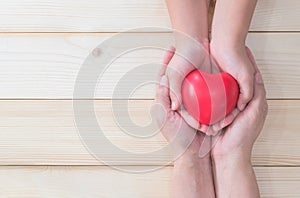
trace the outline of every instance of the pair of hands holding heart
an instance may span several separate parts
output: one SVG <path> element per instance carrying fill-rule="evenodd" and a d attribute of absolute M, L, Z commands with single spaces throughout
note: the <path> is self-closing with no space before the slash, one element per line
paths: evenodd
<path fill-rule="evenodd" d="M 215 145 L 212 151 L 212 155 L 223 155 L 238 150 L 237 148 L 245 147 L 248 148 L 246 152 L 250 152 L 253 144 L 262 129 L 267 114 L 268 108 L 266 98 L 266 94 L 262 78 L 251 51 L 247 48 L 246 52 L 255 72 L 253 85 L 254 95 L 252 99 L 244 110 L 240 112 L 236 109 L 232 111 L 229 115 L 220 122 L 214 125 L 213 128 L 222 128 L 228 126 L 218 139 L 218 141 Z M 177 134 L 180 133 L 182 137 L 186 137 L 177 145 L 182 149 L 186 149 L 186 143 L 193 138 L 193 140 L 187 149 L 193 153 L 198 153 L 203 143 L 210 144 L 207 140 L 205 143 L 205 134 L 210 135 L 216 134 L 212 127 L 201 124 L 196 120 L 184 109 L 177 111 L 172 110 L 170 96 L 171 92 L 170 79 L 166 74 L 170 62 L 174 56 L 175 52 L 174 47 L 165 54 L 163 61 L 163 65 L 158 76 L 160 83 L 156 88 L 156 103 L 160 104 L 163 108 L 161 108 L 154 113 L 157 115 L 164 115 L 157 118 L 158 123 L 161 127 L 161 131 L 168 141 L 172 141 Z M 205 133 L 196 133 L 195 133 L 195 128 Z M 210 149 L 209 145 L 203 146 Z"/>
<path fill-rule="evenodd" d="M 247 48 L 242 49 L 230 50 L 220 53 L 211 46 L 209 50 L 209 45 L 204 45 L 197 48 L 193 47 L 194 50 L 184 50 L 180 49 L 175 52 L 175 48 L 171 48 L 164 58 L 164 64 L 169 66 L 166 69 L 166 74 L 169 78 L 171 106 L 171 110 L 181 110 L 181 114 L 191 126 L 209 135 L 214 135 L 223 128 L 227 126 L 232 122 L 239 112 L 243 110 L 248 102 L 253 98 L 253 85 L 254 69 L 253 64 L 248 56 Z M 220 70 L 225 71 L 220 74 Z M 198 70 L 195 71 L 195 66 Z M 209 73 L 216 73 L 212 75 Z"/>

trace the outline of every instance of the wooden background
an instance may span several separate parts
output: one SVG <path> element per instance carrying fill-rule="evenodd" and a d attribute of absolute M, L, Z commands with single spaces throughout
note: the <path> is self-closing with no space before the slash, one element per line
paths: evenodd
<path fill-rule="evenodd" d="M 111 37 L 114 33 L 136 27 L 149 26 L 171 27 L 164 0 L 143 1 L 139 0 L 88 0 L 84 1 L 58 0 L 2 0 L 0 4 L 0 128 L 0 197 L 168 197 L 169 185 L 172 169 L 171 165 L 156 171 L 140 174 L 131 174 L 112 169 L 97 161 L 86 149 L 82 143 L 75 127 L 72 100 L 75 79 L 83 61 L 92 50 L 105 39 Z M 253 163 L 258 179 L 262 197 L 300 197 L 300 125 L 299 121 L 300 109 L 300 7 L 299 0 L 260 0 L 256 9 L 247 43 L 254 53 L 266 83 L 268 101 L 270 110 L 264 129 L 254 148 Z M 110 107 L 112 90 L 120 77 L 133 66 L 145 62 L 160 62 L 162 55 L 161 51 L 141 50 L 126 55 L 117 60 L 103 79 L 103 90 L 96 93 L 95 109 L 97 114 L 104 120 L 103 125 L 106 135 L 113 143 L 121 148 L 136 152 L 146 152 L 150 149 L 159 148 L 167 143 L 160 135 L 147 139 L 134 138 L 124 134 L 116 124 Z M 131 101 L 132 118 L 139 122 L 146 122 L 150 120 L 148 111 L 153 99 L 153 87 L 148 86 L 134 95 Z M 125 158 L 121 156 L 108 156 L 109 162 L 127 168 L 141 169 L 148 165 L 151 169 L 159 166 L 162 160 L 158 155 L 148 159 Z M 142 38 L 150 34 L 163 39 L 170 36 L 169 31 L 157 32 L 150 31 L 127 33 Z"/>

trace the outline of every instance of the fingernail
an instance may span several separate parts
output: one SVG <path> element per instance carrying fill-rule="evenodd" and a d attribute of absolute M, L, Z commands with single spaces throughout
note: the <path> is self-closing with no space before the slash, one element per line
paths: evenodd
<path fill-rule="evenodd" d="M 241 112 L 243 109 L 244 111 L 245 105 L 245 104 L 241 104 L 240 107 Z"/>
<path fill-rule="evenodd" d="M 171 108 L 172 110 L 176 110 L 176 105 L 177 107 L 176 102 L 172 102 Z"/>
<path fill-rule="evenodd" d="M 258 72 L 257 74 L 256 72 L 255 78 L 257 83 L 259 84 L 263 84 L 263 82 L 262 75 Z"/>
<path fill-rule="evenodd" d="M 164 77 L 163 75 L 160 81 L 160 85 L 163 86 L 167 86 L 167 78 L 164 74 Z"/>

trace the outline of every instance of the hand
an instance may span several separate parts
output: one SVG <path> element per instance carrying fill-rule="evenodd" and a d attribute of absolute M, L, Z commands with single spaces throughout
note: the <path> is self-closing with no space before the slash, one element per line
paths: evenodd
<path fill-rule="evenodd" d="M 169 71 L 172 80 L 169 81 L 173 83 L 173 89 L 175 89 L 178 94 L 179 92 L 181 98 L 181 86 L 182 82 L 187 74 L 191 71 L 195 69 L 191 64 L 178 54 L 175 54 L 175 48 L 171 48 L 165 56 L 163 61 L 164 65 L 168 65 L 167 69 L 167 73 Z M 238 113 L 238 109 L 235 109 L 222 120 L 210 126 L 203 124 L 201 124 L 188 113 L 182 103 L 180 109 L 180 114 L 189 125 L 195 129 L 199 130 L 207 135 L 215 135 L 223 128 L 229 125 L 233 121 L 235 117 Z M 194 57 L 201 57 L 197 61 L 201 60 L 204 62 L 200 65 L 200 69 L 206 71 L 211 72 L 213 69 L 210 61 L 211 59 L 209 55 L 206 51 L 200 51 L 199 49 L 199 54 Z M 186 65 L 186 66 L 181 68 L 184 69 L 184 72 L 178 72 L 174 69 L 168 69 L 170 67 L 183 66 Z M 172 101 L 172 96 L 176 98 L 176 94 L 175 91 L 171 89 L 170 94 Z M 182 64 L 177 64 L 178 62 L 182 62 Z M 161 77 L 164 74 L 160 74 Z M 216 65 L 214 67 L 218 68 Z M 178 109 L 176 105 L 176 109 Z M 180 88 L 179 90 L 176 89 Z M 198 59 L 192 59 L 197 60 Z"/>
<path fill-rule="evenodd" d="M 225 131 L 218 137 L 216 137 L 216 142 L 212 150 L 212 154 L 213 158 L 216 158 L 235 154 L 240 153 L 249 157 L 250 159 L 252 147 L 262 128 L 267 114 L 268 108 L 266 98 L 266 94 L 264 86 L 261 75 L 256 64 L 253 56 L 250 50 L 247 47 L 246 51 L 250 61 L 254 67 L 255 73 L 254 96 L 251 102 L 247 106 L 243 112 L 240 112 L 231 125 L 227 127 Z"/>
<path fill-rule="evenodd" d="M 192 71 L 197 68 L 205 71 L 210 72 L 211 68 L 209 67 L 211 66 L 209 57 L 208 48 L 208 41 L 204 41 L 201 43 L 191 38 L 186 38 L 178 39 L 179 36 L 177 36 L 177 42 L 177 46 L 176 50 L 171 59 L 169 63 L 166 71 L 166 75 L 168 76 L 170 87 L 171 109 L 174 110 L 178 110 L 182 102 L 181 89 L 182 83 L 186 75 Z"/>
<path fill-rule="evenodd" d="M 268 107 L 266 99 L 266 94 L 261 75 L 258 69 L 251 52 L 247 50 L 248 55 L 255 69 L 254 97 L 246 107 L 245 110 L 240 113 L 233 122 L 220 136 L 216 136 L 214 145 L 211 151 L 212 160 L 213 162 L 215 182 L 215 188 L 217 197 L 226 197 L 235 198 L 242 197 L 249 198 L 260 197 L 259 190 L 254 171 L 251 162 L 251 154 L 253 145 L 259 134 L 263 126 L 267 113 Z"/>
<path fill-rule="evenodd" d="M 171 48 L 165 55 L 162 67 L 159 72 L 157 80 L 161 83 L 156 86 L 156 94 L 155 103 L 158 104 L 154 106 L 154 114 L 157 120 L 158 124 L 161 128 L 161 131 L 165 138 L 170 142 L 174 141 L 174 147 L 177 151 L 175 155 L 185 153 L 185 155 L 191 155 L 196 158 L 199 158 L 199 152 L 201 145 L 204 147 L 210 148 L 210 141 L 205 141 L 206 145 L 202 145 L 205 135 L 188 125 L 182 117 L 178 112 L 171 109 L 170 91 L 169 86 L 169 82 L 168 78 L 165 74 L 167 68 L 170 61 L 173 57 L 175 53 L 175 49 Z"/>
<path fill-rule="evenodd" d="M 174 48 L 167 52 L 164 58 L 163 64 L 158 76 L 159 83 L 156 87 L 156 96 L 155 100 L 157 105 L 153 107 L 153 112 L 160 127 L 162 133 L 169 143 L 173 143 L 173 148 L 175 152 L 175 158 L 172 181 L 173 188 L 172 193 L 174 198 L 188 197 L 192 198 L 201 197 L 215 198 L 211 160 L 209 152 L 205 151 L 206 155 L 199 157 L 199 153 L 203 148 L 210 149 L 210 138 L 204 138 L 208 137 L 189 126 L 184 120 L 178 112 L 171 109 L 171 104 L 168 78 L 165 74 L 166 69 L 169 62 L 173 56 L 175 51 Z"/>
<path fill-rule="evenodd" d="M 210 51 L 212 55 L 221 69 L 222 70 L 232 75 L 237 81 L 240 87 L 240 93 L 237 105 L 238 108 L 241 112 L 252 98 L 253 96 L 253 89 L 254 69 L 250 60 L 247 54 L 246 48 L 244 44 L 233 46 L 227 45 L 229 46 L 223 46 L 223 44 L 215 43 L 213 40 L 210 46 Z"/>

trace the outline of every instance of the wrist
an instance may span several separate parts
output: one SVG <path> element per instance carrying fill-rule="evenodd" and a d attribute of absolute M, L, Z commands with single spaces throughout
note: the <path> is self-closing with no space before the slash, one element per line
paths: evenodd
<path fill-rule="evenodd" d="M 198 152 L 195 152 L 187 150 L 186 152 L 179 157 L 174 161 L 174 166 L 176 167 L 180 167 L 185 166 L 183 167 L 188 167 L 191 169 L 195 169 L 206 168 L 211 166 L 211 158 L 210 154 L 205 155 L 207 156 L 201 157 L 199 156 Z"/>
<path fill-rule="evenodd" d="M 221 40 L 216 39 L 212 39 L 210 43 L 210 49 L 212 53 L 220 54 L 225 52 L 226 53 L 232 53 L 236 54 L 242 52 L 240 51 L 245 50 L 245 43 L 240 41 L 233 41 L 221 39 Z"/>
<path fill-rule="evenodd" d="M 243 60 L 246 56 L 247 58 L 246 46 L 243 44 L 238 43 L 234 44 L 233 43 L 226 45 L 228 44 L 222 43 L 218 43 L 214 41 L 213 40 L 210 44 L 210 52 L 213 58 L 220 64 L 225 64 L 232 61 L 233 60 L 237 61 L 242 59 Z"/>
<path fill-rule="evenodd" d="M 217 165 L 223 166 L 225 165 L 231 167 L 235 165 L 235 164 L 239 164 L 241 163 L 245 165 L 251 165 L 251 151 L 250 151 L 247 149 L 242 148 L 240 149 L 236 149 L 235 151 L 223 153 L 218 153 L 212 152 L 211 154 L 211 158 L 215 166 Z"/>
<path fill-rule="evenodd" d="M 181 63 L 181 68 L 188 68 L 189 65 L 193 65 L 192 70 L 195 68 L 200 68 L 202 63 L 208 60 L 209 56 L 209 43 L 208 39 L 201 41 L 197 41 L 191 38 L 185 38 L 179 41 L 177 39 L 175 46 L 176 50 L 175 55 L 171 61 L 170 64 L 173 62 Z"/>
<path fill-rule="evenodd" d="M 210 156 L 203 158 L 197 157 L 193 155 L 183 155 L 174 162 L 173 177 L 174 193 L 173 197 L 199 197 L 200 194 L 204 197 L 214 198 L 215 197 L 212 168 Z"/>
<path fill-rule="evenodd" d="M 217 197 L 259 197 L 259 191 L 258 189 L 254 171 L 251 163 L 250 156 L 245 154 L 239 153 L 241 154 L 229 155 L 225 155 L 214 157 L 213 163 L 213 169 L 215 185 L 215 189 Z"/>
<path fill-rule="evenodd" d="M 192 52 L 199 53 L 203 52 L 203 50 L 206 50 L 207 52 L 209 45 L 209 40 L 207 37 L 199 36 L 194 35 L 196 36 L 189 35 L 179 32 L 174 32 L 175 41 L 175 45 L 176 51 L 178 50 L 182 51 L 186 51 L 190 53 Z"/>

